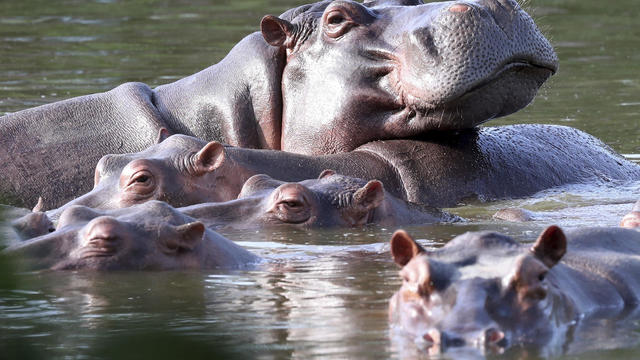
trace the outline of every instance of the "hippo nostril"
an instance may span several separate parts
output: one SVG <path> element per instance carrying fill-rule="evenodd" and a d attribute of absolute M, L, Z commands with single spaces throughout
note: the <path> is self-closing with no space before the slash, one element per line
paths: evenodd
<path fill-rule="evenodd" d="M 454 4 L 447 9 L 451 12 L 458 13 L 462 13 L 467 12 L 472 9 L 471 8 L 471 7 L 465 4 Z"/>

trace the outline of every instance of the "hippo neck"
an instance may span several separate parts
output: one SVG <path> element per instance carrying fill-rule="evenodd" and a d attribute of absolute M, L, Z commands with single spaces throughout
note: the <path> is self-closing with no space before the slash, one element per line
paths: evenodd
<path fill-rule="evenodd" d="M 280 149 L 280 141 L 282 109 L 281 77 L 286 62 L 284 50 L 269 45 L 265 42 L 260 33 L 256 32 L 246 37 L 236 45 L 222 61 L 202 71 L 172 83 L 160 86 L 155 89 L 154 102 L 172 133 L 181 133 L 198 137 L 209 141 L 214 140 L 236 146 L 254 148 Z"/>

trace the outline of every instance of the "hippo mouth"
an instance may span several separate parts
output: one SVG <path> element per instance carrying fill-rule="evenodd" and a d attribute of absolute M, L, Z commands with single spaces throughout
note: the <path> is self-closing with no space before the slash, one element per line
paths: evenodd
<path fill-rule="evenodd" d="M 512 59 L 506 63 L 491 75 L 477 84 L 472 86 L 457 98 L 461 98 L 465 96 L 481 89 L 494 82 L 500 81 L 504 74 L 509 71 L 519 71 L 523 70 L 525 71 L 529 70 L 540 74 L 545 77 L 545 79 L 555 74 L 557 70 L 557 66 L 550 64 L 542 64 L 524 59 Z"/>
<path fill-rule="evenodd" d="M 545 64 L 525 59 L 511 59 L 491 74 L 460 91 L 435 101 L 426 101 L 401 88 L 401 105 L 396 114 L 391 117 L 393 127 L 397 129 L 403 128 L 414 133 L 423 133 L 422 129 L 453 130 L 472 128 L 482 123 L 498 117 L 509 115 L 527 106 L 533 99 L 541 85 L 557 71 L 557 66 L 553 64 Z"/>

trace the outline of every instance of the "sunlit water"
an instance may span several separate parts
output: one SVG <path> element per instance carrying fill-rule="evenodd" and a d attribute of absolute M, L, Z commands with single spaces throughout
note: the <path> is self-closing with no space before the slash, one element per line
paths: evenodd
<path fill-rule="evenodd" d="M 234 272 L 86 273 L 31 273 L 0 277 L 0 358 L 120 358 L 124 355 L 145 357 L 230 357 L 275 359 L 288 358 L 412 358 L 426 356 L 411 344 L 393 341 L 387 321 L 387 300 L 399 286 L 396 266 L 391 262 L 387 243 L 393 228 L 372 227 L 361 229 L 313 231 L 286 230 L 228 231 L 224 234 L 267 260 L 254 269 Z M 0 114 L 80 95 L 107 90 L 127 81 L 142 81 L 154 86 L 191 74 L 221 59 L 240 38 L 257 29 L 262 14 L 277 14 L 298 3 L 289 0 L 262 2 L 137 0 L 65 1 L 24 0 L 0 2 Z M 492 121 L 489 125 L 520 123 L 547 123 L 573 126 L 593 134 L 633 161 L 640 162 L 640 29 L 637 25 L 640 9 L 634 0 L 610 2 L 578 0 L 532 0 L 526 4 L 555 46 L 560 57 L 560 71 L 542 90 L 532 106 L 509 117 Z M 468 220 L 457 224 L 407 227 L 427 247 L 441 246 L 455 235 L 472 230 L 497 230 L 529 242 L 549 223 L 565 227 L 614 226 L 640 196 L 640 183 L 628 184 L 608 183 L 595 186 L 573 186 L 546 191 L 530 198 L 485 203 L 474 200 L 450 210 Z M 567 349 L 567 357 L 598 358 L 609 356 L 633 358 L 640 356 L 638 325 L 635 321 L 600 320 L 578 336 Z M 521 207 L 535 212 L 536 220 L 518 225 L 493 219 L 492 214 L 504 207 Z M 1 259 L 0 274 L 12 274 L 11 265 Z M 478 357 L 478 353 L 453 353 L 450 357 Z M 519 351 L 513 357 L 527 356 Z"/>

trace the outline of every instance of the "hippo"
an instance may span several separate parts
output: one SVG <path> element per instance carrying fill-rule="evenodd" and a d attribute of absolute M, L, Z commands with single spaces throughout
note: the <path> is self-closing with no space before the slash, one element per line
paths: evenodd
<path fill-rule="evenodd" d="M 183 214 L 164 202 L 158 201 L 150 201 L 143 204 L 122 209 L 100 211 L 79 205 L 69 207 L 61 214 L 56 231 L 9 247 L 2 251 L 24 261 L 28 268 L 33 269 L 105 271 L 118 270 L 178 270 L 201 269 L 230 269 L 247 267 L 260 262 L 260 258 L 211 230 L 206 228 L 203 224 Z"/>
<path fill-rule="evenodd" d="M 620 222 L 620 226 L 626 228 L 636 229 L 640 230 L 640 200 L 638 200 L 633 207 L 631 212 L 625 215 Z"/>
<path fill-rule="evenodd" d="M 477 198 L 486 201 L 508 198 L 529 196 L 539 191 L 567 184 L 640 180 L 640 166 L 623 158 L 597 139 L 574 128 L 550 125 L 513 125 L 460 131 L 443 139 L 426 137 L 416 140 L 389 140 L 368 143 L 350 152 L 318 156 L 303 155 L 280 151 L 232 147 L 184 135 L 173 135 L 139 153 L 105 155 L 95 168 L 94 190 L 46 213 L 54 221 L 66 206 L 83 205 L 100 209 L 119 208 L 150 200 L 163 200 L 177 207 L 206 202 L 217 202 L 233 200 L 238 196 L 245 181 L 253 175 L 264 174 L 283 181 L 294 182 L 316 178 L 319 173 L 330 167 L 338 173 L 367 180 L 379 179 L 390 194 L 406 201 L 438 208 L 455 206 L 464 199 Z"/>
<path fill-rule="evenodd" d="M 338 174 L 332 170 L 324 170 L 318 178 L 292 183 L 280 181 L 263 174 L 253 176 L 246 181 L 237 200 L 221 203 L 204 203 L 178 209 L 212 228 L 230 227 L 243 229 L 279 225 L 285 225 L 305 228 L 345 226 L 355 227 L 373 224 L 385 226 L 394 226 L 404 224 L 424 224 L 459 221 L 460 218 L 431 207 L 408 203 L 385 192 L 382 182 L 375 180 L 367 181 Z"/>
<path fill-rule="evenodd" d="M 620 317 L 638 307 L 640 300 L 640 282 L 637 277 L 640 270 L 640 232 L 618 228 L 583 228 L 565 232 L 554 225 L 545 229 L 533 244 L 521 244 L 509 237 L 495 232 L 470 232 L 456 237 L 440 249 L 426 250 L 402 230 L 395 231 L 391 240 L 391 252 L 394 260 L 401 268 L 402 286 L 390 299 L 389 310 L 390 321 L 401 336 L 408 336 L 415 339 L 432 353 L 464 346 L 499 352 L 511 347 L 539 349 L 556 346 L 561 349 L 570 340 L 572 331 L 589 317 Z"/>
<path fill-rule="evenodd" d="M 315 2 L 288 10 L 279 17 L 268 15 L 262 19 L 259 32 L 252 33 L 239 42 L 222 61 L 193 75 L 153 89 L 142 83 L 125 83 L 108 92 L 82 96 L 5 115 L 0 118 L 0 197 L 4 202 L 30 208 L 41 195 L 50 208 L 57 207 L 90 189 L 91 167 L 105 154 L 138 152 L 152 145 L 158 131 L 164 127 L 172 134 L 185 134 L 240 147 L 282 150 L 309 155 L 347 152 L 374 140 L 406 138 L 436 131 L 467 129 L 494 118 L 515 112 L 528 104 L 541 86 L 557 69 L 557 55 L 526 12 L 513 0 L 477 0 L 424 3 L 419 0 L 382 0 L 360 3 L 348 0 Z"/>

